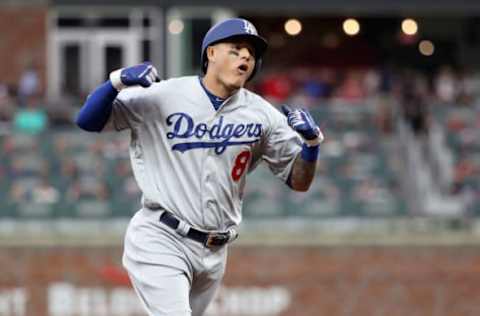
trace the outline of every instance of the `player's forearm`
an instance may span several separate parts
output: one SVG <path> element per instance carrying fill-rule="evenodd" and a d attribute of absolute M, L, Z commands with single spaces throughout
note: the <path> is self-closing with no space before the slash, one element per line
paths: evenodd
<path fill-rule="evenodd" d="M 319 146 L 309 147 L 306 145 L 304 145 L 301 152 L 297 156 L 293 165 L 289 180 L 289 185 L 293 190 L 305 192 L 309 189 L 315 175 L 317 161 L 319 153 Z"/>

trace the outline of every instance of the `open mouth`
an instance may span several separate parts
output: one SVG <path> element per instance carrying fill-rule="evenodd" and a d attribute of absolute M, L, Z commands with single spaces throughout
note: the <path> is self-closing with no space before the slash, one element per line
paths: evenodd
<path fill-rule="evenodd" d="M 249 66 L 245 64 L 241 64 L 238 68 L 239 72 L 243 74 L 247 72 L 249 67 L 247 67 Z"/>

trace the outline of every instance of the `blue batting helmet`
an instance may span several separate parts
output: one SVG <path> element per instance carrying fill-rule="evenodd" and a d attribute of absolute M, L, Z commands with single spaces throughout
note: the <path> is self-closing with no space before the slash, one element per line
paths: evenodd
<path fill-rule="evenodd" d="M 253 77 L 260 67 L 262 62 L 262 57 L 267 48 L 268 45 L 265 39 L 258 35 L 258 32 L 251 22 L 244 19 L 236 18 L 231 18 L 218 23 L 212 27 L 210 29 L 206 34 L 202 42 L 201 61 L 202 72 L 205 74 L 207 70 L 208 62 L 206 51 L 207 47 L 226 40 L 241 37 L 239 38 L 244 38 L 252 44 L 255 50 L 255 57 L 256 61 L 254 69 L 249 79 L 249 80 Z"/>

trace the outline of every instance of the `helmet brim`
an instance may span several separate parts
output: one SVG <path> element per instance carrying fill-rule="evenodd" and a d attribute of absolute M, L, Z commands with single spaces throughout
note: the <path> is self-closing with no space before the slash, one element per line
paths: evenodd
<path fill-rule="evenodd" d="M 224 42 L 227 42 L 241 40 L 245 40 L 250 43 L 251 43 L 255 50 L 255 58 L 262 58 L 262 57 L 266 50 L 268 46 L 267 42 L 264 38 L 257 35 L 242 34 L 240 35 L 235 35 L 225 38 L 213 43 L 209 46 Z"/>

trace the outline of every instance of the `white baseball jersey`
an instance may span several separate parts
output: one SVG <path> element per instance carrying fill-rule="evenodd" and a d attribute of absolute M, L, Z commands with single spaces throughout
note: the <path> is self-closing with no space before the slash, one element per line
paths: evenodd
<path fill-rule="evenodd" d="M 241 222 L 241 210 L 246 174 L 254 169 L 261 160 L 265 161 L 273 173 L 286 182 L 296 156 L 301 149 L 301 140 L 297 133 L 288 126 L 286 118 L 263 98 L 245 89 L 241 89 L 227 100 L 216 111 L 196 75 L 165 80 L 159 83 L 155 83 L 149 88 L 133 87 L 122 90 L 115 101 L 111 117 L 113 125 L 116 130 L 131 129 L 130 153 L 133 172 L 140 188 L 143 193 L 142 202 L 145 207 L 159 206 L 171 212 L 191 225 L 206 230 L 224 230 Z"/>

